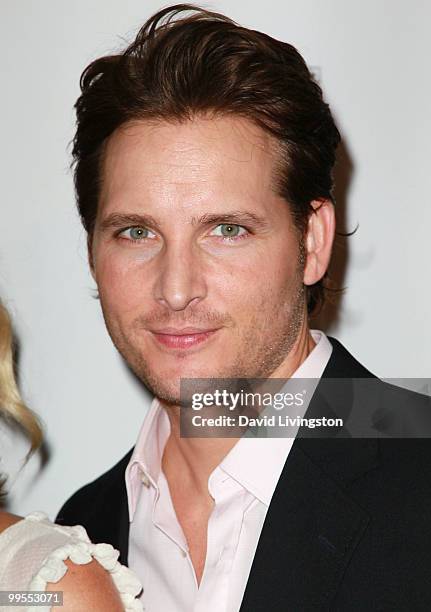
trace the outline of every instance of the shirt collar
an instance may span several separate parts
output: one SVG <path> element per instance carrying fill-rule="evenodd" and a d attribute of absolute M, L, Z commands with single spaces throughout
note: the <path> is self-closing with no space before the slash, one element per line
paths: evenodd
<path fill-rule="evenodd" d="M 157 488 L 157 482 L 160 475 L 163 451 L 168 438 L 170 434 L 170 424 L 168 416 L 155 396 L 146 415 L 137 440 L 132 456 L 126 469 L 125 475 L 130 521 L 132 521 L 135 513 L 141 485 L 143 483 L 148 486 L 152 485 Z"/>
<path fill-rule="evenodd" d="M 269 505 L 271 498 L 294 440 L 290 438 L 241 438 L 222 461 L 216 470 L 220 469 L 235 480 L 265 504 Z M 133 453 L 125 474 L 130 521 L 133 520 L 142 482 L 155 487 L 160 474 L 163 451 L 170 433 L 169 418 L 157 398 L 155 397 L 145 418 Z M 318 330 L 309 330 L 316 345 L 298 369 L 292 374 L 292 378 L 320 378 L 328 362 L 332 352 L 332 345 L 325 334 Z"/>

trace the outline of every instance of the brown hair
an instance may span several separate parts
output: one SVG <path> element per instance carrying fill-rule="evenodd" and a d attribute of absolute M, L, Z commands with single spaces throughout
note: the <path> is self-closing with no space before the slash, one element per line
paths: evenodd
<path fill-rule="evenodd" d="M 28 453 L 27 458 L 42 444 L 42 431 L 40 423 L 34 413 L 24 404 L 17 386 L 14 370 L 13 345 L 12 327 L 8 313 L 5 307 L 0 302 L 0 416 L 12 424 L 17 426 L 25 433 L 29 440 L 31 445 Z M 0 500 L 5 494 L 4 489 L 5 477 L 0 474 Z"/>
<path fill-rule="evenodd" d="M 340 136 L 320 88 L 314 81 L 303 59 L 294 47 L 260 32 L 241 27 L 225 16 L 186 4 L 180 4 L 159 11 L 144 24 L 131 44 L 121 53 L 100 58 L 92 62 L 81 75 L 81 94 L 76 104 L 77 128 L 73 144 L 74 176 L 78 208 L 84 226 L 91 238 L 96 218 L 105 141 L 117 128 L 128 121 L 147 119 L 185 121 L 201 114 L 236 115 L 247 118 L 272 135 L 278 144 L 277 191 L 289 204 L 297 227 L 303 237 L 311 211 L 311 200 L 332 199 L 333 178 L 332 172 Z M 323 300 L 323 281 L 307 288 L 307 305 L 310 314 Z"/>

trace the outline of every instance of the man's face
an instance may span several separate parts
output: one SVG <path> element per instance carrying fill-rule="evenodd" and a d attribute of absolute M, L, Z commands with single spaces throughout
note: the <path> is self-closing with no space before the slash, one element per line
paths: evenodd
<path fill-rule="evenodd" d="M 300 242 L 286 202 L 274 190 L 274 158 L 272 138 L 249 121 L 235 116 L 213 119 L 202 118 L 182 123 L 152 123 L 143 121 L 123 126 L 112 135 L 107 145 L 104 162 L 102 190 L 90 256 L 106 323 L 114 344 L 134 371 L 156 396 L 169 403 L 179 404 L 179 378 L 226 378 L 267 377 L 283 364 L 305 322 L 305 306 Z"/>

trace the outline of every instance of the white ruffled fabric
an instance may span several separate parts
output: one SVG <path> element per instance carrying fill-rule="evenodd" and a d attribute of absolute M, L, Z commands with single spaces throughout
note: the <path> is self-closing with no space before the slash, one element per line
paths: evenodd
<path fill-rule="evenodd" d="M 109 544 L 93 544 L 88 537 L 85 528 L 81 526 L 61 526 L 51 522 L 43 512 L 34 512 L 25 517 L 24 521 L 33 521 L 41 525 L 45 525 L 66 536 L 66 543 L 49 553 L 43 562 L 37 574 L 33 576 L 28 588 L 31 591 L 45 591 L 48 582 L 54 583 L 59 581 L 65 574 L 68 568 L 64 562 L 69 559 L 74 563 L 80 565 L 89 563 L 95 558 L 103 568 L 111 574 L 114 583 L 119 592 L 126 612 L 143 612 L 142 603 L 136 598 L 142 589 L 140 582 L 132 571 L 118 562 L 119 552 Z M 33 612 L 50 612 L 52 606 L 29 606 L 26 610 Z"/>

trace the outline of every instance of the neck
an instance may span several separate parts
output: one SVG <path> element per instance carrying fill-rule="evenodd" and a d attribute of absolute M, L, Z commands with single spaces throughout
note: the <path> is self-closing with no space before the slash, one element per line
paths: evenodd
<path fill-rule="evenodd" d="M 239 438 L 186 438 L 180 437 L 179 426 L 179 416 L 169 408 L 168 412 L 171 428 L 171 433 L 164 450 L 162 461 L 162 469 L 168 481 L 181 473 L 183 484 L 185 488 L 205 497 L 208 495 L 208 480 L 210 475 L 237 442 Z"/>
<path fill-rule="evenodd" d="M 211 473 L 221 462 L 240 438 L 186 438 L 180 436 L 180 408 L 176 406 L 165 407 L 170 422 L 171 433 L 165 447 L 162 460 L 162 468 L 168 482 L 180 473 L 185 488 L 203 497 L 208 497 L 208 480 Z M 273 378 L 289 378 L 294 373 L 307 357 L 314 347 L 315 343 L 311 335 L 307 323 L 302 328 L 291 351 L 280 366 L 269 376 Z"/>

